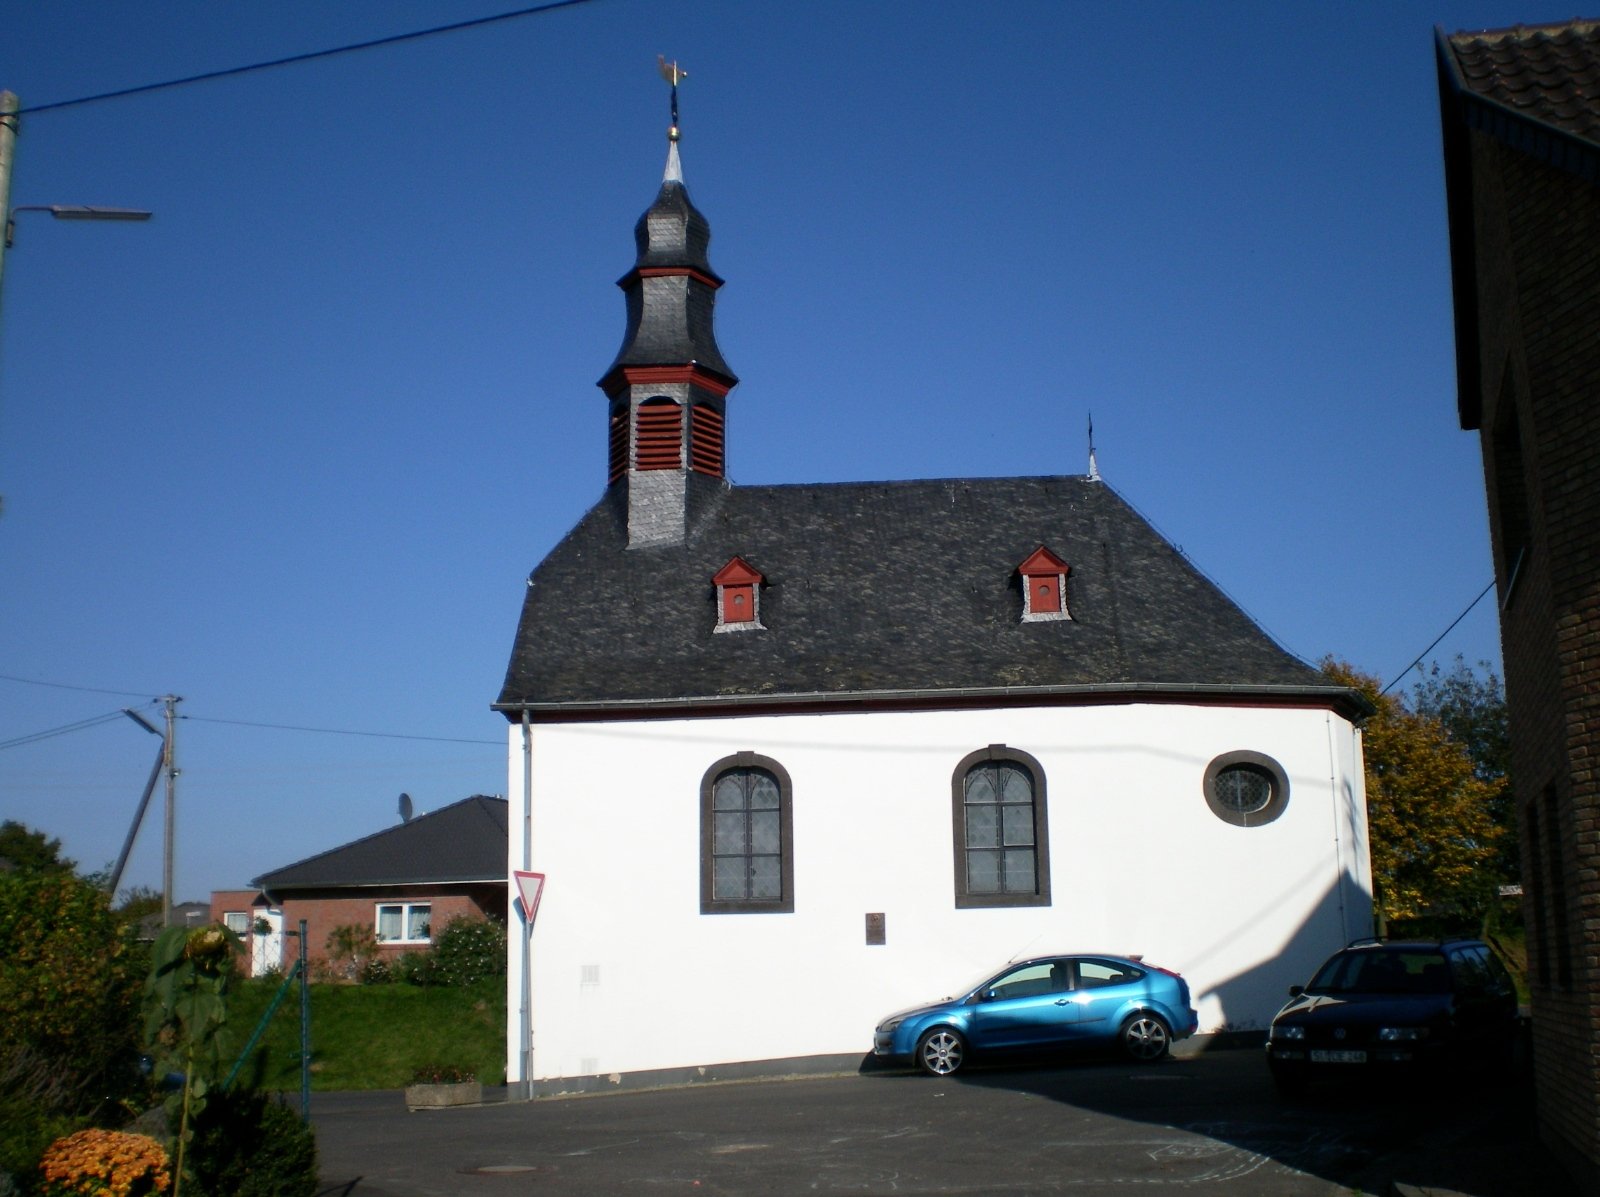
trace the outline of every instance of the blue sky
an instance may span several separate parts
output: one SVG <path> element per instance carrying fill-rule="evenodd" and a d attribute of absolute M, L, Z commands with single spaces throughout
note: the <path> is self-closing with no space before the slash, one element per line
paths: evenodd
<path fill-rule="evenodd" d="M 1491 578 L 1477 441 L 1455 423 L 1451 312 L 1432 32 L 1560 18 L 1504 3 L 1207 4 L 594 2 L 557 12 L 192 86 L 23 115 L 11 204 L 101 204 L 154 210 L 149 224 L 71 224 L 20 213 L 0 315 L 0 742 L 180 694 L 177 891 L 191 899 L 391 825 L 402 790 L 424 811 L 505 787 L 504 721 L 492 713 L 528 572 L 603 491 L 606 405 L 595 384 L 620 345 L 632 225 L 654 196 L 664 160 L 667 98 L 654 55 L 681 60 L 684 175 L 712 229 L 720 347 L 742 381 L 729 404 L 729 474 L 750 483 L 1084 472 L 1091 411 L 1102 475 L 1287 648 L 1310 661 L 1333 653 L 1389 681 L 1457 616 Z M 0 83 L 30 108 L 521 8 L 464 0 L 226 5 L 68 1 L 15 6 L 0 42 Z M 115 859 L 158 743 L 122 718 L 0 752 L 0 814 L 49 832 L 86 868 Z M 1499 662 L 1492 597 L 1432 653 Z M 151 820 L 124 883 L 160 887 L 160 834 Z"/>

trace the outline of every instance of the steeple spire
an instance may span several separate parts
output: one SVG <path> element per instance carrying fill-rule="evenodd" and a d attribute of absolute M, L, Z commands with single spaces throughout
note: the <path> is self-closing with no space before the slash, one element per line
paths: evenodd
<path fill-rule="evenodd" d="M 677 86 L 688 74 L 658 55 L 658 68 L 673 90 L 667 164 L 656 200 L 635 225 L 636 263 L 618 283 L 626 295 L 627 324 L 621 349 L 599 384 L 610 400 L 609 483 L 626 485 L 630 547 L 682 542 L 699 496 L 709 483 L 722 484 L 725 474 L 723 431 L 726 395 L 739 381 L 723 360 L 712 329 L 715 292 L 723 284 L 708 261 L 709 224 L 690 201 L 683 181 L 678 146 Z"/>

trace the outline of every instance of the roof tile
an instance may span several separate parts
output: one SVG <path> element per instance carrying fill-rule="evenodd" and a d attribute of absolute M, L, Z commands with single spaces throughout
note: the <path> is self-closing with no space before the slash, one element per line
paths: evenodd
<path fill-rule="evenodd" d="M 1523 26 L 1493 31 L 1456 33 L 1448 39 L 1466 85 L 1476 94 L 1501 103 L 1525 116 L 1600 145 L 1600 20 L 1578 20 L 1555 25 Z"/>

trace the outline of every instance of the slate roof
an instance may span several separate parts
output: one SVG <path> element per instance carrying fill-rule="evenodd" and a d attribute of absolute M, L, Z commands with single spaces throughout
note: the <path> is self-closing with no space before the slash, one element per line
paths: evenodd
<path fill-rule="evenodd" d="M 478 795 L 255 878 L 251 884 L 273 894 L 302 889 L 503 881 L 506 875 L 507 800 Z"/>
<path fill-rule="evenodd" d="M 1034 700 L 1045 694 L 1245 693 L 1343 704 L 1349 695 L 1276 644 L 1103 481 L 1067 476 L 770 486 L 724 486 L 695 518 L 681 545 L 626 549 L 626 483 L 614 486 L 533 572 L 498 708 L 514 719 L 523 706 L 546 718 L 774 704 L 809 707 L 874 699 L 922 702 Z M 1068 621 L 1024 622 L 1016 567 L 1043 544 L 1069 562 Z M 758 599 L 762 629 L 717 633 L 713 575 L 737 555 L 766 578 Z"/>

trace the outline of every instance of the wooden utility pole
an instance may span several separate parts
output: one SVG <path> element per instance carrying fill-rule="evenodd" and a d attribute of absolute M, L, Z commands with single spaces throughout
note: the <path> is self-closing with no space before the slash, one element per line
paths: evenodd
<path fill-rule="evenodd" d="M 10 208 L 9 204 L 11 179 L 19 121 L 20 99 L 14 92 L 0 90 L 0 224 L 9 229 Z M 3 282 L 4 251 L 6 238 L 0 236 L 0 282 Z"/>
<path fill-rule="evenodd" d="M 176 759 L 176 704 L 182 699 L 169 694 L 163 700 L 165 707 L 165 730 L 163 750 L 163 769 L 166 774 L 163 869 L 163 926 L 173 926 L 175 829 L 177 768 Z"/>

